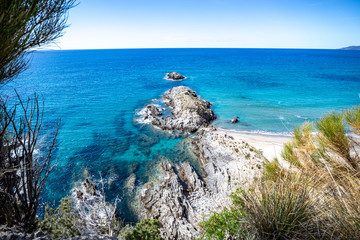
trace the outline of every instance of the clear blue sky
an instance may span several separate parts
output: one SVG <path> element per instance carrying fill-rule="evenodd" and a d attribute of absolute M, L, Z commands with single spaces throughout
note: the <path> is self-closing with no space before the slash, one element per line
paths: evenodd
<path fill-rule="evenodd" d="M 66 34 L 58 42 L 58 46 L 62 49 L 92 49 L 115 48 L 156 48 L 179 47 L 225 47 L 248 48 L 338 48 L 350 45 L 360 45 L 360 0 L 79 0 L 80 4 L 70 11 L 69 20 L 70 27 L 66 30 Z"/>

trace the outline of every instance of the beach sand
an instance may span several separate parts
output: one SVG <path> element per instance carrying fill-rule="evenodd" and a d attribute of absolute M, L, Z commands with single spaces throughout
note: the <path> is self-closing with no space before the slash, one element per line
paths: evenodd
<path fill-rule="evenodd" d="M 219 129 L 216 131 L 220 134 L 230 136 L 237 140 L 241 140 L 246 142 L 250 145 L 261 151 L 268 160 L 273 160 L 276 156 L 281 161 L 281 151 L 282 153 L 284 143 L 291 141 L 291 136 L 277 135 L 266 134 L 250 133 L 245 133 L 228 129 Z"/>

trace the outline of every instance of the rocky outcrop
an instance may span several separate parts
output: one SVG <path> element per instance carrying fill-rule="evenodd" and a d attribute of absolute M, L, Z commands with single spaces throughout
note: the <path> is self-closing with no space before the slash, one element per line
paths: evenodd
<path fill-rule="evenodd" d="M 236 140 L 221 131 L 217 131 L 212 127 L 200 129 L 196 136 L 192 138 L 193 150 L 198 157 L 200 162 L 202 174 L 204 178 L 207 188 L 213 192 L 221 194 L 225 198 L 239 187 L 246 188 L 251 183 L 254 178 L 260 176 L 265 159 L 259 151 L 245 142 Z"/>
<path fill-rule="evenodd" d="M 197 230 L 195 226 L 191 222 L 192 208 L 184 190 L 183 183 L 175 171 L 174 167 L 170 161 L 165 161 L 159 164 L 159 170 L 163 180 L 158 183 L 152 183 L 146 186 L 141 198 L 142 201 L 149 217 L 155 218 L 159 220 L 162 226 L 161 232 L 164 238 L 169 239 L 191 239 L 196 234 Z"/>
<path fill-rule="evenodd" d="M 178 81 L 186 78 L 185 77 L 185 76 L 182 75 L 176 72 L 171 72 L 166 74 L 166 79 L 172 80 L 176 80 Z"/>
<path fill-rule="evenodd" d="M 162 114 L 159 108 L 158 109 L 155 105 L 151 104 L 149 105 L 147 105 L 145 109 L 145 114 L 146 118 L 144 119 L 150 118 L 148 117 L 153 117 L 153 118 L 158 116 L 162 115 Z"/>
<path fill-rule="evenodd" d="M 200 129 L 195 136 L 187 140 L 192 142 L 194 153 L 198 156 L 200 163 L 201 178 L 189 163 L 185 162 L 180 165 L 172 164 L 169 159 L 164 161 L 159 164 L 159 173 L 158 180 L 154 182 L 146 184 L 143 188 L 141 199 L 146 211 L 146 216 L 158 219 L 162 225 L 161 232 L 165 239 L 192 239 L 197 237 L 199 233 L 198 228 L 198 224 L 215 212 L 221 211 L 225 207 L 231 204 L 230 194 L 240 187 L 245 188 L 250 185 L 254 178 L 261 174 L 264 158 L 257 150 L 246 143 L 237 141 L 223 133 L 217 131 L 212 127 Z"/>
<path fill-rule="evenodd" d="M 91 194 L 89 195 L 94 196 L 96 191 L 96 185 L 93 183 L 88 180 L 90 179 L 86 179 L 84 183 L 83 183 L 86 193 Z"/>
<path fill-rule="evenodd" d="M 0 227 L 0 240 L 48 240 L 52 239 L 51 237 L 47 235 L 40 229 L 37 230 L 33 233 L 26 233 L 26 230 L 20 226 L 8 227 L 4 225 Z"/>
<path fill-rule="evenodd" d="M 216 117 L 211 108 L 211 104 L 208 102 L 200 98 L 194 91 L 187 87 L 179 86 L 180 87 L 175 87 L 167 91 L 163 96 L 164 101 L 167 106 L 171 108 L 171 112 L 172 116 L 163 117 L 159 117 L 159 115 L 149 114 L 145 115 L 143 119 L 151 119 L 151 123 L 156 126 L 164 130 L 169 130 L 171 131 L 176 130 L 186 132 L 194 132 L 203 126 L 208 126 L 210 122 L 216 118 Z"/>
<path fill-rule="evenodd" d="M 239 117 L 236 117 L 229 122 L 233 123 L 237 123 L 239 121 Z"/>

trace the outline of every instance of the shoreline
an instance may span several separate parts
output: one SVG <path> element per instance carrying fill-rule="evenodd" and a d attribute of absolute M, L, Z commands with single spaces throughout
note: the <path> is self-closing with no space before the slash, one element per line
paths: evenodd
<path fill-rule="evenodd" d="M 270 134 L 264 134 L 253 132 L 242 132 L 237 130 L 231 129 L 217 128 L 216 132 L 222 135 L 232 136 L 236 140 L 241 140 L 248 143 L 250 145 L 261 151 L 264 157 L 271 161 L 276 157 L 280 160 L 282 159 L 281 154 L 284 144 L 292 139 L 292 136 L 288 134 L 275 134 L 268 133 Z"/>

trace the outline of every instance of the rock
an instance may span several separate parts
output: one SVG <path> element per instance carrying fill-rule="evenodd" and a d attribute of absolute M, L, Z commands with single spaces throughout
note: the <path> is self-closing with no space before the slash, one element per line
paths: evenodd
<path fill-rule="evenodd" d="M 161 174 L 161 181 L 158 183 L 154 183 L 146 185 L 141 198 L 142 201 L 149 217 L 155 218 L 159 220 L 162 226 L 160 230 L 164 239 L 191 239 L 197 234 L 197 226 L 192 223 L 190 218 L 192 209 L 190 205 L 189 201 L 184 193 L 183 184 L 184 184 L 176 173 L 173 166 L 170 161 L 164 161 L 159 164 L 159 170 Z"/>
<path fill-rule="evenodd" d="M 4 226 L 0 226 L 0 240 L 45 240 L 49 240 L 52 238 L 51 237 L 44 234 L 41 229 L 36 230 L 33 234 L 26 233 L 25 229 L 20 226 L 6 227 L 8 226 L 2 225 Z"/>
<path fill-rule="evenodd" d="M 185 78 L 184 76 L 176 72 L 169 72 L 171 73 L 167 73 L 166 78 L 166 79 L 175 80 L 181 80 Z"/>
<path fill-rule="evenodd" d="M 231 123 L 237 123 L 239 121 L 239 117 L 236 116 L 235 118 L 231 120 Z"/>
<path fill-rule="evenodd" d="M 215 212 L 219 212 L 225 207 L 229 207 L 232 202 L 230 195 L 239 187 L 246 188 L 251 185 L 254 178 L 261 176 L 262 168 L 265 158 L 245 142 L 240 142 L 231 137 L 217 131 L 213 126 L 202 128 L 197 131 L 195 136 L 188 138 L 192 145 L 192 150 L 199 160 L 202 179 L 187 161 L 179 165 L 171 163 L 169 159 L 162 157 L 162 161 L 158 165 L 157 181 L 146 183 L 141 190 L 142 193 L 140 198 L 146 211 L 145 215 L 159 220 L 162 226 L 160 230 L 164 239 L 193 239 L 198 237 L 200 233 L 198 227 L 200 222 L 207 218 Z"/>
<path fill-rule="evenodd" d="M 175 87 L 167 91 L 163 96 L 166 105 L 172 109 L 172 116 L 167 116 L 166 118 L 160 117 L 155 117 L 151 123 L 155 126 L 159 127 L 164 130 L 176 130 L 186 132 L 194 132 L 203 126 L 208 126 L 212 120 L 216 119 L 215 115 L 211 109 L 211 104 L 208 102 L 200 98 L 194 91 L 187 87 L 179 86 L 180 87 Z"/>
<path fill-rule="evenodd" d="M 141 111 L 137 114 L 141 116 L 141 118 L 140 122 L 147 123 L 149 123 L 157 117 L 162 115 L 162 112 L 160 112 L 164 109 L 162 109 L 157 106 L 153 104 L 149 104 L 141 110 Z"/>
<path fill-rule="evenodd" d="M 127 171 L 125 171 L 129 174 L 136 173 L 134 172 L 138 171 L 139 167 L 140 167 L 140 163 L 138 162 L 132 162 L 128 164 L 127 167 Z"/>
<path fill-rule="evenodd" d="M 138 140 L 138 144 L 136 145 L 143 147 L 147 147 L 147 148 L 152 146 L 156 144 L 157 142 L 156 140 L 152 138 L 145 134 L 140 134 Z"/>
<path fill-rule="evenodd" d="M 131 174 L 125 181 L 124 184 L 124 188 L 129 191 L 133 191 L 135 187 L 136 180 L 136 176 L 135 174 Z"/>
<path fill-rule="evenodd" d="M 261 176 L 263 163 L 267 160 L 253 148 L 243 141 L 239 142 L 230 137 L 225 134 L 219 133 L 210 128 L 203 128 L 198 131 L 196 136 L 192 140 L 194 154 L 199 157 L 201 168 L 207 188 L 213 192 L 219 193 L 225 198 L 239 187 L 247 187 L 255 177 Z"/>
<path fill-rule="evenodd" d="M 165 103 L 171 110 L 171 116 L 161 117 L 163 109 L 160 108 L 152 104 L 148 105 L 138 113 L 143 117 L 138 121 L 145 123 L 149 123 L 162 129 L 163 130 L 172 131 L 176 130 L 182 132 L 194 132 L 202 126 L 208 126 L 212 120 L 217 119 L 211 108 L 211 104 L 208 102 L 200 98 L 194 91 L 187 87 L 179 86 L 171 89 L 164 93 L 163 98 Z"/>
<path fill-rule="evenodd" d="M 185 183 L 187 187 L 185 190 L 190 193 L 193 192 L 197 191 L 201 191 L 203 194 L 204 188 L 204 184 L 202 180 L 201 181 L 198 175 L 197 175 L 195 171 L 192 167 L 189 162 L 184 162 L 181 166 L 179 170 L 179 176 L 181 180 Z"/>
<path fill-rule="evenodd" d="M 147 105 L 146 108 L 149 116 L 155 117 L 163 114 L 161 112 L 155 105 L 151 104 L 149 105 Z"/>
<path fill-rule="evenodd" d="M 83 195 L 84 195 L 82 191 L 78 190 L 76 190 L 76 195 L 77 199 L 82 200 L 83 200 Z"/>
<path fill-rule="evenodd" d="M 88 180 L 90 179 L 86 179 L 84 183 L 83 184 L 85 188 L 86 193 L 91 194 L 89 195 L 94 196 L 96 192 L 96 185 L 93 183 Z"/>

